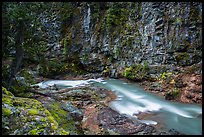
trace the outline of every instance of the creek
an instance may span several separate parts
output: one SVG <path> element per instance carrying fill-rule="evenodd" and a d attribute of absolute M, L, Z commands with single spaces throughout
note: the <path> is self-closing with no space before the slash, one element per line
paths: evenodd
<path fill-rule="evenodd" d="M 104 80 L 100 78 L 96 79 L 82 80 L 50 80 L 36 84 L 41 88 L 46 88 L 54 85 L 63 88 L 75 87 L 80 86 L 84 86 L 88 84 L 93 84 L 100 87 L 113 91 L 117 96 L 115 100 L 109 103 L 110 107 L 115 110 L 122 114 L 126 114 L 127 116 L 132 117 L 137 119 L 141 122 L 152 125 L 158 125 L 162 123 L 163 127 L 167 129 L 174 129 L 182 133 L 190 135 L 202 135 L 202 105 L 194 104 L 187 104 L 175 102 L 171 102 L 153 94 L 145 91 L 136 83 L 132 83 L 117 79 L 108 79 Z M 149 115 L 144 119 L 139 119 L 137 116 L 144 113 Z"/>

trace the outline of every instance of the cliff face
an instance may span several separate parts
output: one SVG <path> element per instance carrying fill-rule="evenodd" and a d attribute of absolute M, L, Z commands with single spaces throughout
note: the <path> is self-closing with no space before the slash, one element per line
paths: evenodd
<path fill-rule="evenodd" d="M 189 66 L 201 62 L 202 54 L 202 3 L 176 2 L 126 2 L 114 3 L 116 2 L 98 3 L 91 2 L 89 3 L 83 2 L 81 3 L 75 3 L 71 5 L 73 9 L 72 12 L 72 16 L 61 29 L 62 29 L 63 33 L 61 40 L 60 50 L 61 55 L 66 56 L 66 58 L 74 60 L 79 60 L 87 71 L 92 72 L 101 72 L 105 70 L 110 70 L 109 76 L 114 77 L 121 73 L 122 70 L 135 64 L 143 64 L 145 63 L 149 65 L 151 74 L 159 74 L 165 71 L 174 71 L 180 66 Z"/>

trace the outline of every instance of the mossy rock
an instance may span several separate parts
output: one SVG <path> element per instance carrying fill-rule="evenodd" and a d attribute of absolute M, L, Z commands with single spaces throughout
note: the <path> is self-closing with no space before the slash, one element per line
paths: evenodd
<path fill-rule="evenodd" d="M 42 103 L 34 99 L 33 99 L 18 97 L 13 96 L 11 92 L 10 94 L 5 88 L 2 88 L 4 91 L 2 95 L 2 134 L 5 135 L 52 135 L 69 134 L 69 132 L 65 131 L 59 127 L 57 122 L 51 114 L 47 109 L 43 107 Z"/>
<path fill-rule="evenodd" d="M 48 102 L 48 100 L 44 102 L 44 105 L 49 111 L 53 117 L 49 117 L 50 122 L 51 121 L 56 120 L 58 124 L 58 126 L 62 128 L 66 131 L 69 131 L 70 133 L 79 134 L 83 134 L 81 130 L 81 129 L 78 128 L 75 124 L 76 122 L 73 117 L 70 116 L 69 112 L 63 109 L 62 106 L 63 104 L 57 101 L 53 100 L 49 100 Z"/>
<path fill-rule="evenodd" d="M 2 87 L 2 93 L 8 95 L 8 96 L 12 96 L 14 95 L 10 92 L 4 87 Z"/>

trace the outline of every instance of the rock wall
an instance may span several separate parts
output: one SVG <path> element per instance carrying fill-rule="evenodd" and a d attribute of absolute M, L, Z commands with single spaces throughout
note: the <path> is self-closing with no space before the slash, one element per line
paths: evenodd
<path fill-rule="evenodd" d="M 202 3 L 188 2 L 118 2 L 120 3 L 112 2 L 102 2 L 100 3 L 92 2 L 73 3 L 73 15 L 70 22 L 64 29 L 66 32 L 65 36 L 61 39 L 61 46 L 67 47 L 67 58 L 75 59 L 79 59 L 84 66 L 85 69 L 90 72 L 101 72 L 110 68 L 110 76 L 114 77 L 121 73 L 124 68 L 131 66 L 137 63 L 142 64 L 147 63 L 150 67 L 150 73 L 153 74 L 161 73 L 164 71 L 173 71 L 179 66 L 189 66 L 201 62 L 202 54 Z M 63 53 L 64 48 L 62 48 L 60 53 Z"/>

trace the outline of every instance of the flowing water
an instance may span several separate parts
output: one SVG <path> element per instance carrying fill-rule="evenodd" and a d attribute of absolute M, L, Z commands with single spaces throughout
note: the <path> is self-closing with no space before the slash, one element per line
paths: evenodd
<path fill-rule="evenodd" d="M 147 117 L 150 119 L 140 119 L 140 121 L 149 124 L 156 125 L 162 123 L 165 128 L 169 129 L 173 128 L 182 133 L 192 135 L 202 135 L 202 106 L 195 104 L 187 104 L 167 101 L 153 94 L 146 92 L 138 85 L 134 83 L 128 83 L 122 80 L 114 79 L 103 80 L 99 78 L 100 79 L 78 80 L 51 80 L 37 84 L 42 88 L 45 88 L 54 84 L 58 86 L 65 87 L 72 87 L 83 86 L 91 83 L 97 86 L 105 88 L 113 91 L 117 95 L 117 99 L 111 102 L 110 103 L 110 107 L 115 110 L 121 113 L 137 118 L 137 115 L 143 112 L 154 115 L 151 117 Z M 154 116 L 153 120 L 151 118 Z"/>

